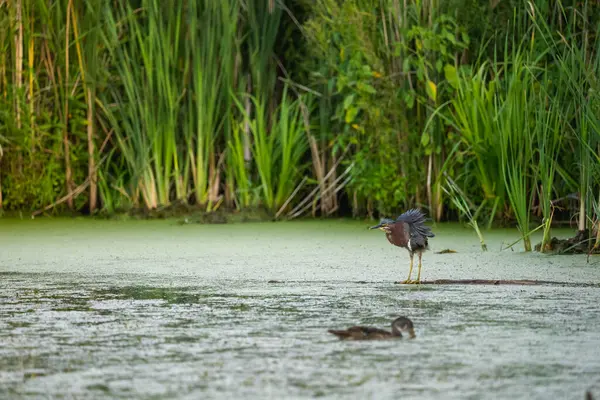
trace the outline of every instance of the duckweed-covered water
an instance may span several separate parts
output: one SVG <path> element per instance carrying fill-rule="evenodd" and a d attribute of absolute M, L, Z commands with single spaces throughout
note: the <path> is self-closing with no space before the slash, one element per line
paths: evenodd
<path fill-rule="evenodd" d="M 405 251 L 391 247 L 381 232 L 366 231 L 367 222 L 304 222 L 206 226 L 174 224 L 168 221 L 119 222 L 67 220 L 0 221 L 0 398 L 146 399 L 277 398 L 477 399 L 583 399 L 586 389 L 600 396 L 600 287 L 576 283 L 600 283 L 600 259 L 581 256 L 546 256 L 499 249 L 503 242 L 512 242 L 516 232 L 497 230 L 486 235 L 490 251 L 483 254 L 473 233 L 458 226 L 436 226 L 431 251 L 424 256 L 423 279 L 539 279 L 565 282 L 570 285 L 523 286 L 441 285 L 393 285 L 394 281 L 406 278 L 409 260 Z M 326 330 L 360 324 L 387 327 L 396 315 L 408 315 L 415 323 L 417 339 L 380 342 L 340 342 Z M 456 250 L 457 254 L 434 254 L 445 248 Z M 570 230 L 555 232 L 568 237 Z"/>

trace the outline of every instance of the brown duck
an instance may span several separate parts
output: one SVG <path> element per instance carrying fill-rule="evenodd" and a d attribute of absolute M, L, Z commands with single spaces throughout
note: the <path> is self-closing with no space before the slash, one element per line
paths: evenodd
<path fill-rule="evenodd" d="M 416 337 L 412 321 L 406 317 L 399 317 L 393 321 L 391 325 L 392 327 L 391 332 L 373 327 L 359 326 L 354 326 L 344 330 L 329 330 L 327 331 L 342 340 L 378 340 L 397 339 L 402 338 L 402 332 L 408 332 L 411 339 Z"/>

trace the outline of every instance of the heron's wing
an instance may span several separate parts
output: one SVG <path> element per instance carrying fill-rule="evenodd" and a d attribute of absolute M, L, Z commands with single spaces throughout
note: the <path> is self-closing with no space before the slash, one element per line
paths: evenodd
<path fill-rule="evenodd" d="M 415 249 L 421 248 L 426 246 L 426 237 L 421 234 L 421 233 L 414 229 L 410 229 L 410 243 L 412 248 Z"/>
<path fill-rule="evenodd" d="M 411 240 L 416 240 L 419 236 L 423 238 L 428 237 L 434 237 L 434 235 L 431 231 L 429 227 L 425 225 L 425 215 L 418 209 L 411 209 L 400 215 L 397 219 L 397 221 L 403 221 L 409 225 L 409 231 L 411 236 Z M 424 244 L 424 238 L 423 241 Z"/>

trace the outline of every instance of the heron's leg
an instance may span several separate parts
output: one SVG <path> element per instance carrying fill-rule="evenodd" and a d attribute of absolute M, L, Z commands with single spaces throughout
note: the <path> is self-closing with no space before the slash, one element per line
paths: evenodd
<path fill-rule="evenodd" d="M 419 252 L 418 255 L 419 259 L 418 270 L 417 283 L 420 283 L 420 278 L 422 263 L 422 252 Z"/>
<path fill-rule="evenodd" d="M 409 284 L 407 283 L 411 283 L 411 281 L 410 279 L 412 275 L 413 263 L 414 253 L 412 252 L 410 252 L 410 266 L 408 278 L 403 282 L 401 283 Z"/>

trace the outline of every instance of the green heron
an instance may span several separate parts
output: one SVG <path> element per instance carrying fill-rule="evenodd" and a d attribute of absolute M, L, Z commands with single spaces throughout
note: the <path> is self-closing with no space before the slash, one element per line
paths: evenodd
<path fill-rule="evenodd" d="M 412 321 L 406 317 L 399 317 L 392 322 L 392 327 L 391 332 L 373 327 L 361 326 L 354 326 L 344 330 L 329 330 L 327 331 L 342 340 L 381 340 L 402 338 L 402 332 L 408 332 L 411 339 L 416 337 Z"/>
<path fill-rule="evenodd" d="M 422 263 L 422 253 L 428 249 L 428 237 L 435 237 L 428 226 L 424 225 L 425 219 L 425 215 L 418 209 L 411 209 L 397 217 L 396 221 L 386 218 L 382 219 L 378 225 L 368 228 L 371 229 L 379 229 L 385 232 L 387 238 L 390 243 L 396 246 L 406 248 L 410 256 L 410 267 L 408 279 L 401 283 L 420 283 L 420 278 Z M 413 265 L 413 259 L 416 252 L 419 258 L 418 275 L 416 281 L 411 280 Z"/>

